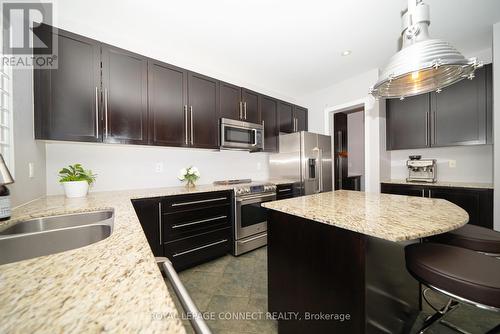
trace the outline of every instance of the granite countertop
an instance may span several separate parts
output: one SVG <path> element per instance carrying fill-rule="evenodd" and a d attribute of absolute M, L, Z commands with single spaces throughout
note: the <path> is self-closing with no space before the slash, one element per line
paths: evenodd
<path fill-rule="evenodd" d="M 340 190 L 333 192 L 328 192 L 265 203 L 261 204 L 267 208 L 303 218 L 391 241 L 398 241 L 411 240 L 447 232 L 458 228 L 466 224 L 469 218 L 467 212 L 455 205 L 445 200 L 428 198 Z"/>
<path fill-rule="evenodd" d="M 139 190 L 90 193 L 86 199 L 69 199 L 62 196 L 50 196 L 32 202 L 13 210 L 12 219 L 0 224 L 0 229 L 4 229 L 18 221 L 30 218 L 114 208 L 115 212 L 114 231 L 109 238 L 88 246 L 60 253 L 12 263 L 0 266 L 0 329 L 1 333 L 14 332 L 31 332 L 46 333 L 69 332 L 118 332 L 185 333 L 174 304 L 159 270 L 130 200 L 132 199 L 232 189 L 232 186 L 219 186 L 205 185 L 190 189 L 179 187 Z M 159 314 L 164 317 L 160 321 L 153 318 Z"/>
<path fill-rule="evenodd" d="M 409 182 L 404 179 L 390 179 L 392 180 L 387 180 L 380 182 L 383 183 L 393 184 L 410 185 L 420 185 L 434 187 L 451 187 L 464 188 L 487 189 L 492 189 L 494 188 L 492 183 L 485 183 L 463 182 L 439 181 L 434 183 L 422 182 Z"/>

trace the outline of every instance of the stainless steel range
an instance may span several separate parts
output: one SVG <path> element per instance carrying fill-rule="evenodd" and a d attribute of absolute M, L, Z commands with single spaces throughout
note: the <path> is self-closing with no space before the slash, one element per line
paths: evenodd
<path fill-rule="evenodd" d="M 276 200 L 276 185 L 268 183 L 250 182 L 252 180 L 229 180 L 227 181 L 218 181 L 213 184 L 237 184 L 234 188 L 235 192 L 234 235 L 234 240 L 233 255 L 237 256 L 267 244 L 267 209 L 263 208 L 260 204 L 267 202 Z"/>

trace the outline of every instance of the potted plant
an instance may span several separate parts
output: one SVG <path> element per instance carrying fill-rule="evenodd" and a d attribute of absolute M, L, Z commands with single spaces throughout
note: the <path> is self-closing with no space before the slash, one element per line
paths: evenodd
<path fill-rule="evenodd" d="M 71 198 L 81 197 L 85 197 L 87 194 L 90 186 L 94 183 L 96 178 L 96 174 L 93 174 L 91 170 L 85 170 L 81 164 L 74 164 L 64 168 L 59 171 L 60 182 L 62 183 L 65 191 L 66 197 Z"/>
<path fill-rule="evenodd" d="M 190 167 L 181 169 L 178 176 L 178 179 L 183 182 L 187 181 L 186 185 L 188 188 L 191 187 L 195 187 L 195 183 L 200 177 L 200 173 L 196 167 L 192 166 Z"/>

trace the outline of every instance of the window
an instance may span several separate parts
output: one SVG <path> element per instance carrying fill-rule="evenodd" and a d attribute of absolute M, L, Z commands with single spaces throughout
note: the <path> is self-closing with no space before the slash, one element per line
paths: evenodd
<path fill-rule="evenodd" d="M 0 63 L 0 151 L 11 173 L 13 174 L 13 136 L 12 129 L 13 125 L 12 102 L 12 94 L 11 69 Z"/>

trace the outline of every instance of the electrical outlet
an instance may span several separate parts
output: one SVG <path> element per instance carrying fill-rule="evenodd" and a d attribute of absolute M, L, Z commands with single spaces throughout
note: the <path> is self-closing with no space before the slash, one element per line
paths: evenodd
<path fill-rule="evenodd" d="M 164 166 L 163 162 L 157 162 L 155 165 L 155 172 L 158 173 L 162 173 L 164 170 Z"/>
<path fill-rule="evenodd" d="M 449 160 L 449 168 L 456 168 L 456 160 Z"/>
<path fill-rule="evenodd" d="M 28 164 L 29 178 L 34 178 L 35 176 L 35 164 L 33 162 L 29 162 Z"/>

